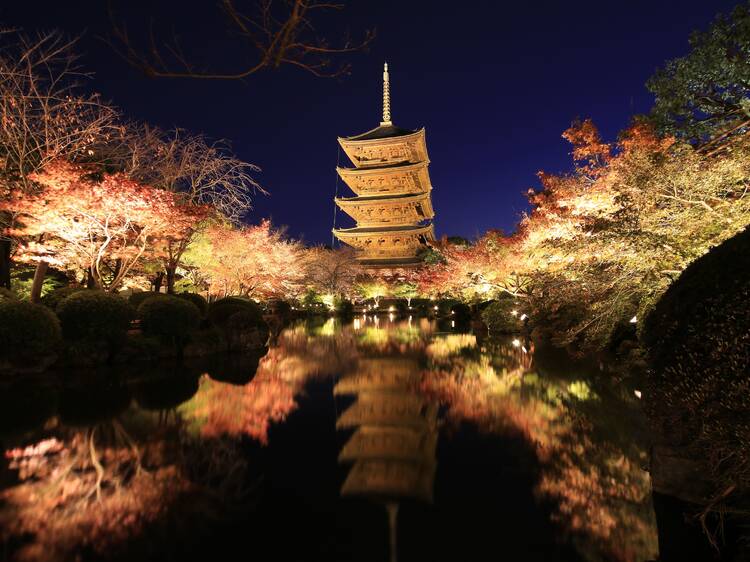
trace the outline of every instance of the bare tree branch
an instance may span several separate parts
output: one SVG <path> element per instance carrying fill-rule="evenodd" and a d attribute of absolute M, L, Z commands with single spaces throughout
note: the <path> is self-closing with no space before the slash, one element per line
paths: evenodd
<path fill-rule="evenodd" d="M 110 18 L 112 22 L 112 37 L 106 40 L 117 54 L 134 67 L 151 77 L 212 79 L 219 80 L 243 79 L 264 69 L 275 69 L 287 64 L 298 67 L 320 77 L 338 77 L 350 73 L 350 65 L 346 62 L 339 64 L 332 62 L 331 57 L 365 49 L 375 37 L 374 31 L 366 31 L 361 40 L 353 42 L 346 36 L 340 46 L 333 46 L 316 33 L 316 22 L 325 18 L 325 12 L 343 10 L 344 4 L 312 0 L 247 0 L 251 5 L 248 11 L 239 8 L 234 0 L 221 0 L 221 7 L 227 18 L 228 31 L 241 38 L 247 49 L 249 63 L 243 68 L 225 72 L 198 69 L 184 54 L 175 36 L 170 42 L 161 42 L 150 28 L 147 48 L 139 48 L 131 38 L 125 24 L 117 20 L 110 4 Z"/>
<path fill-rule="evenodd" d="M 233 155 L 226 141 L 211 142 L 201 135 L 191 135 L 180 129 L 166 132 L 148 125 L 130 124 L 117 145 L 110 143 L 109 161 L 115 168 L 142 183 L 181 194 L 194 204 L 209 204 L 230 221 L 239 222 L 252 207 L 253 195 L 267 193 L 253 177 L 261 170 L 256 166 L 245 162 Z"/>

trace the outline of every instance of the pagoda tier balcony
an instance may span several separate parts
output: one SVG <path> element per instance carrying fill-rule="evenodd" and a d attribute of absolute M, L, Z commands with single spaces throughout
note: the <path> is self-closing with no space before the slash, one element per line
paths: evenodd
<path fill-rule="evenodd" d="M 432 224 L 422 226 L 363 227 L 333 230 L 335 235 L 341 242 L 356 248 L 359 261 L 364 265 L 403 265 L 407 266 L 419 263 L 417 253 L 435 238 Z"/>
<path fill-rule="evenodd" d="M 414 164 L 400 164 L 386 167 L 368 168 L 337 168 L 337 172 L 341 178 L 357 196 L 395 195 L 419 193 L 431 191 L 432 187 L 428 171 L 428 160 Z"/>
<path fill-rule="evenodd" d="M 372 197 L 337 198 L 336 203 L 339 208 L 355 220 L 360 227 L 388 226 L 397 225 L 403 226 L 420 224 L 434 216 L 429 193 L 425 192 L 420 194 L 391 197 L 386 196 Z"/>
<path fill-rule="evenodd" d="M 341 146 L 354 165 L 358 168 L 389 166 L 400 164 L 413 164 L 428 161 L 424 128 L 414 131 L 398 128 L 390 125 L 379 127 L 361 135 L 338 139 Z"/>

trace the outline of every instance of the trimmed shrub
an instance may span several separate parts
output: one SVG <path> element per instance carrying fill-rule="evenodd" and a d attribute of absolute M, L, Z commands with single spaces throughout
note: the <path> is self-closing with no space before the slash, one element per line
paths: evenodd
<path fill-rule="evenodd" d="M 208 318 L 211 324 L 220 327 L 225 327 L 228 320 L 233 314 L 242 311 L 246 311 L 255 318 L 257 324 L 264 324 L 262 310 L 259 305 L 249 300 L 236 297 L 228 297 L 214 302 L 209 307 Z"/>
<path fill-rule="evenodd" d="M 199 310 L 202 317 L 204 317 L 208 310 L 208 302 L 204 297 L 197 293 L 188 292 L 184 292 L 176 295 L 178 297 L 186 300 L 194 304 Z"/>
<path fill-rule="evenodd" d="M 248 309 L 240 310 L 229 317 L 226 323 L 227 328 L 232 331 L 244 331 L 259 328 L 266 328 L 267 326 L 261 314 L 260 317 L 254 310 Z"/>
<path fill-rule="evenodd" d="M 63 335 L 68 341 L 102 342 L 106 343 L 110 352 L 123 343 L 134 315 L 134 308 L 120 297 L 97 290 L 86 290 L 74 293 L 60 302 L 57 307 L 57 313 L 62 325 Z"/>
<path fill-rule="evenodd" d="M 142 333 L 128 333 L 122 350 L 118 357 L 119 362 L 144 361 L 155 360 L 161 357 L 164 348 L 159 338 L 145 335 Z"/>
<path fill-rule="evenodd" d="M 225 329 L 230 348 L 233 350 L 242 350 L 263 347 L 266 343 L 269 333 L 268 327 L 262 317 L 258 316 L 257 312 L 248 308 L 235 313 L 227 319 Z"/>
<path fill-rule="evenodd" d="M 53 312 L 42 305 L 8 300 L 2 300 L 0 304 L 0 358 L 6 359 L 13 363 L 27 359 L 37 359 L 41 356 L 50 355 L 58 349 L 61 341 L 61 333 L 60 322 Z"/>
<path fill-rule="evenodd" d="M 452 299 L 444 299 L 436 302 L 433 306 L 433 313 L 439 316 L 449 316 L 452 309 L 459 301 Z M 438 306 L 438 310 L 436 312 L 434 309 L 435 304 Z"/>
<path fill-rule="evenodd" d="M 644 393 L 645 409 L 656 435 L 669 445 L 683 447 L 695 458 L 709 465 L 706 471 L 715 484 L 717 497 L 725 490 L 736 490 L 724 501 L 740 500 L 750 489 L 750 374 L 747 367 L 750 362 L 750 229 L 746 229 L 691 264 L 669 288 L 645 320 L 642 335 L 651 367 Z"/>
<path fill-rule="evenodd" d="M 61 301 L 75 293 L 87 290 L 83 287 L 74 286 L 74 287 L 69 286 L 67 287 L 62 287 L 52 291 L 41 298 L 41 303 L 53 310 L 55 310 Z"/>
<path fill-rule="evenodd" d="M 143 301 L 138 308 L 138 316 L 141 321 L 141 327 L 144 334 L 157 337 L 166 343 L 172 343 L 178 346 L 182 346 L 189 339 L 189 335 L 199 327 L 201 315 L 199 308 L 194 304 L 186 299 L 168 295 L 163 295 Z"/>
<path fill-rule="evenodd" d="M 518 303 L 509 298 L 493 302 L 484 308 L 481 314 L 482 319 L 488 327 L 491 332 L 504 333 L 516 333 L 522 331 L 524 327 L 524 322 L 519 319 L 523 313 L 518 306 Z M 512 314 L 515 310 L 516 314 Z"/>
<path fill-rule="evenodd" d="M 153 297 L 162 297 L 167 295 L 159 292 L 151 291 L 141 291 L 132 293 L 128 299 L 128 302 L 136 309 L 146 300 Z"/>

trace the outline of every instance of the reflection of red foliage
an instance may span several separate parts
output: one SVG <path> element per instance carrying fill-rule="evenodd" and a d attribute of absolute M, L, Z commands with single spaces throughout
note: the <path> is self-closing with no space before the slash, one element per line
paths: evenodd
<path fill-rule="evenodd" d="M 561 412 L 557 411 L 540 401 L 519 400 L 516 396 L 503 393 L 493 392 L 493 388 L 485 380 L 458 376 L 454 373 L 444 372 L 426 372 L 423 378 L 421 388 L 427 395 L 448 406 L 448 418 L 458 421 L 466 420 L 475 423 L 482 431 L 499 433 L 507 430 L 519 432 L 534 445 L 540 459 L 548 459 L 559 440 L 559 436 L 565 429 Z"/>
<path fill-rule="evenodd" d="M 591 424 L 571 409 L 565 399 L 550 397 L 549 392 L 561 396 L 565 391 L 549 383 L 542 382 L 542 388 L 521 391 L 508 377 L 518 379 L 518 373 L 495 378 L 465 377 L 461 365 L 448 371 L 428 371 L 424 373 L 421 386 L 423 391 L 448 407 L 447 417 L 455 422 L 471 421 L 483 432 L 495 433 L 514 432 L 523 436 L 533 447 L 542 467 L 541 476 L 536 488 L 536 493 L 557 503 L 554 517 L 567 533 L 585 536 L 585 543 L 593 543 L 606 559 L 621 562 L 639 562 L 652 556 L 657 551 L 653 515 L 648 504 L 649 480 L 637 461 L 629 458 L 623 449 L 611 442 L 594 438 Z"/>
<path fill-rule="evenodd" d="M 71 560 L 84 548 L 94 553 L 94 558 L 105 558 L 113 549 L 124 545 L 160 520 L 173 502 L 193 488 L 181 469 L 173 464 L 165 464 L 163 443 L 151 443 L 140 450 L 153 467 L 132 473 L 133 466 L 139 462 L 131 447 L 100 447 L 96 456 L 102 468 L 101 497 L 92 494 L 97 480 L 97 473 L 91 461 L 89 433 L 85 436 L 78 434 L 67 440 L 48 439 L 26 448 L 6 451 L 6 457 L 13 458 L 19 470 L 20 484 L 0 492 L 0 540 L 8 545 L 23 537 L 22 545 L 12 555 L 12 559 L 28 561 Z"/>
<path fill-rule="evenodd" d="M 251 382 L 243 386 L 237 386 L 204 379 L 201 390 L 203 405 L 196 410 L 196 416 L 207 418 L 202 428 L 202 434 L 207 437 L 214 437 L 222 435 L 248 435 L 264 444 L 268 444 L 268 433 L 271 423 L 282 421 L 297 405 L 294 399 L 294 391 L 291 385 L 277 376 L 264 376 L 260 373 Z"/>
<path fill-rule="evenodd" d="M 268 433 L 272 424 L 281 422 L 298 407 L 295 396 L 299 394 L 308 380 L 314 377 L 327 377 L 339 372 L 353 361 L 355 350 L 351 330 L 339 332 L 333 338 L 310 338 L 301 330 L 287 330 L 279 339 L 277 347 L 272 348 L 261 361 L 255 376 L 248 384 L 241 386 L 218 382 L 204 375 L 199 391 L 190 403 L 183 408 L 183 414 L 198 422 L 202 436 L 213 437 L 222 435 L 239 436 L 246 435 L 264 444 L 268 444 Z"/>

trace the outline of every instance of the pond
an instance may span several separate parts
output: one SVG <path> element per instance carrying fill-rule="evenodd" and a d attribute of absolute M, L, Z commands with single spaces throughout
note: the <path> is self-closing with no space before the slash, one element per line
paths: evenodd
<path fill-rule="evenodd" d="M 6 560 L 190 560 L 221 559 L 309 561 L 528 560 L 643 561 L 656 558 L 657 538 L 649 482 L 643 424 L 635 380 L 610 365 L 568 359 L 563 353 L 535 348 L 534 343 L 512 338 L 493 338 L 429 319 L 369 316 L 345 323 L 333 319 L 301 322 L 281 330 L 262 354 L 215 358 L 187 364 L 159 366 L 122 365 L 95 372 L 59 373 L 6 385 L 1 396 L 0 444 L 5 451 L 0 482 L 0 539 Z"/>

